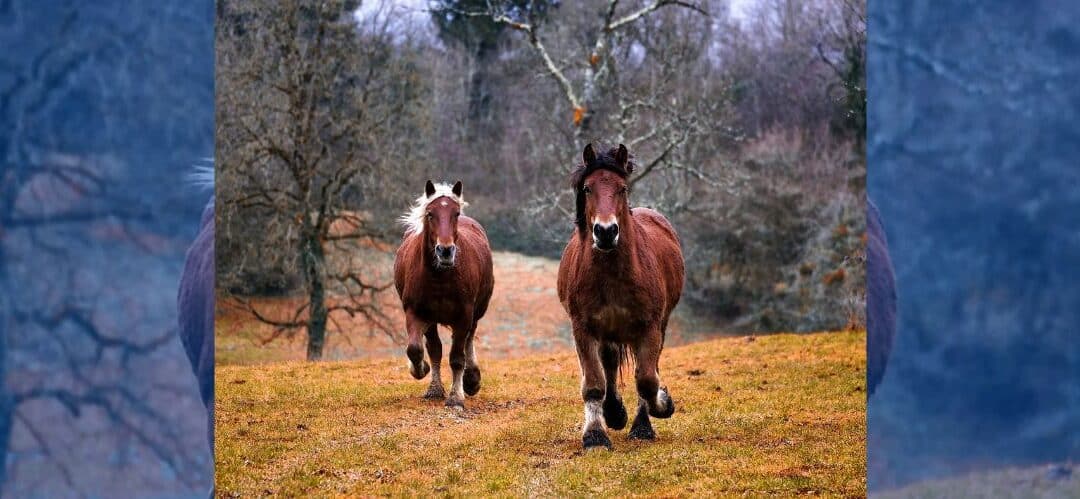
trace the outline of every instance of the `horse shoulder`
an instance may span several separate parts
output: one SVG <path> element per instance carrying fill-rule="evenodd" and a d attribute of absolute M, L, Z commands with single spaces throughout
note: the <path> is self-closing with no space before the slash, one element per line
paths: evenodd
<path fill-rule="evenodd" d="M 674 228 L 666 218 L 657 211 L 647 208 L 634 208 L 633 216 L 644 233 L 641 243 L 647 250 L 659 273 L 672 309 L 681 296 L 685 272 L 684 264 L 680 241 Z"/>
<path fill-rule="evenodd" d="M 400 298 L 404 301 L 408 291 L 407 286 L 410 275 L 415 275 L 416 269 L 410 269 L 410 265 L 414 265 L 421 238 L 416 234 L 409 234 L 404 236 L 401 245 L 399 246 L 395 255 L 394 268 L 394 273 L 395 287 Z"/>
<path fill-rule="evenodd" d="M 459 241 L 459 245 L 464 242 L 464 248 L 466 253 L 474 254 L 478 260 L 479 267 L 483 274 L 483 277 L 489 280 L 493 280 L 493 262 L 492 253 L 486 232 L 481 224 L 470 217 L 463 215 L 459 219 L 458 225 Z"/>
<path fill-rule="evenodd" d="M 653 209 L 642 207 L 637 207 L 632 210 L 633 218 L 638 221 L 640 225 L 647 227 L 650 236 L 656 236 L 658 231 L 667 236 L 678 245 L 680 245 L 678 235 L 671 223 L 661 214 Z"/>
<path fill-rule="evenodd" d="M 464 239 L 467 245 L 472 246 L 475 251 L 479 251 L 482 255 L 485 252 L 490 254 L 490 245 L 484 227 L 477 221 L 469 217 L 463 215 L 459 218 L 458 225 L 458 235 L 459 239 Z"/>
<path fill-rule="evenodd" d="M 566 307 L 572 278 L 577 272 L 577 269 L 580 264 L 580 250 L 581 246 L 577 231 L 575 230 L 565 248 L 559 265 L 557 281 L 557 290 L 560 302 Z"/>

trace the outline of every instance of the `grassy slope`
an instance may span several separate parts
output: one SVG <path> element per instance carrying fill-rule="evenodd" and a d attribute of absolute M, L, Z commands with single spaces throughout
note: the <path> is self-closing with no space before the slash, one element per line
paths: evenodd
<path fill-rule="evenodd" d="M 715 495 L 818 493 L 839 496 L 865 495 L 865 377 L 864 332 L 721 339 L 664 350 L 661 370 L 679 409 L 671 420 L 653 420 L 660 439 L 650 444 L 626 441 L 626 431 L 612 432 L 615 451 L 580 451 L 581 406 L 576 358 L 570 353 L 483 362 L 483 388 L 462 413 L 419 397 L 428 382 L 411 380 L 403 359 L 221 367 L 217 369 L 217 486 L 220 495 L 250 497 L 269 492 L 286 495 L 388 494 L 473 496 L 568 495 Z M 628 408 L 636 405 L 632 382 L 622 384 Z"/>

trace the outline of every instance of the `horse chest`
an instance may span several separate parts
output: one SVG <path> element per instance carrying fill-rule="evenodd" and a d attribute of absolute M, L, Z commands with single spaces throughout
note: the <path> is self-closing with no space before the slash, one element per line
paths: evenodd
<path fill-rule="evenodd" d="M 590 314 L 589 321 L 593 329 L 608 334 L 616 332 L 632 321 L 631 309 L 621 305 L 607 305 L 599 308 Z"/>
<path fill-rule="evenodd" d="M 607 340 L 624 342 L 636 335 L 644 323 L 646 307 L 634 300 L 632 295 L 626 294 L 605 296 L 605 293 L 601 293 L 588 309 L 586 316 L 588 329 L 594 334 Z"/>
<path fill-rule="evenodd" d="M 443 324 L 452 324 L 463 318 L 466 312 L 466 306 L 467 302 L 464 291 L 454 286 L 447 286 L 433 285 L 418 294 L 413 302 L 413 309 L 421 318 Z"/>

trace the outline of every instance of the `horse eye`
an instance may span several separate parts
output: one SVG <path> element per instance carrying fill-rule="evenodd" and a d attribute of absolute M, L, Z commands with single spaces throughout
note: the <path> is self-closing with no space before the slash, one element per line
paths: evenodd
<path fill-rule="evenodd" d="M 584 186 L 586 187 L 583 187 L 583 193 L 588 194 L 592 191 L 591 190 L 588 186 Z"/>
<path fill-rule="evenodd" d="M 427 218 L 429 219 L 433 218 L 433 213 L 429 212 L 427 212 L 426 215 Z"/>

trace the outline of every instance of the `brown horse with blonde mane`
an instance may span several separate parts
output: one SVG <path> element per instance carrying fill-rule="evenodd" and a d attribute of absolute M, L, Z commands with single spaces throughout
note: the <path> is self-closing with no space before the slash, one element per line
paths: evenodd
<path fill-rule="evenodd" d="M 474 342 L 478 322 L 485 315 L 493 290 L 494 282 L 491 250 L 484 230 L 477 221 L 460 213 L 466 205 L 462 196 L 462 185 L 459 180 L 452 187 L 446 184 L 435 184 L 428 180 L 425 190 L 402 220 L 406 227 L 402 243 L 396 254 L 394 268 L 395 286 L 404 308 L 408 338 L 407 354 L 413 378 L 422 379 L 430 371 L 433 379 L 423 398 L 446 399 L 445 406 L 463 408 L 465 395 L 474 396 L 480 389 L 481 374 L 476 358 Z M 453 378 L 449 396 L 445 393 L 440 377 L 442 346 L 437 329 L 439 323 L 452 329 L 452 342 L 449 357 Z M 424 347 L 420 337 L 424 339 L 431 364 L 424 360 Z"/>
<path fill-rule="evenodd" d="M 637 413 L 628 436 L 633 439 L 652 440 L 656 438 L 649 417 L 668 418 L 674 413 L 675 405 L 666 387 L 661 386 L 658 363 L 670 315 L 680 298 L 684 279 L 684 267 L 680 243 L 673 227 L 662 215 L 651 209 L 630 207 L 628 178 L 634 166 L 624 145 L 596 155 L 590 143 L 583 151 L 583 163 L 571 176 L 576 198 L 576 228 L 563 253 L 558 276 L 559 298 L 570 317 L 582 374 L 581 393 L 585 406 L 582 442 L 585 448 L 612 447 L 605 428 L 620 430 L 627 424 L 627 413 L 617 390 L 616 380 L 622 364 L 631 353 L 636 362 L 635 379 L 639 400 Z"/>

